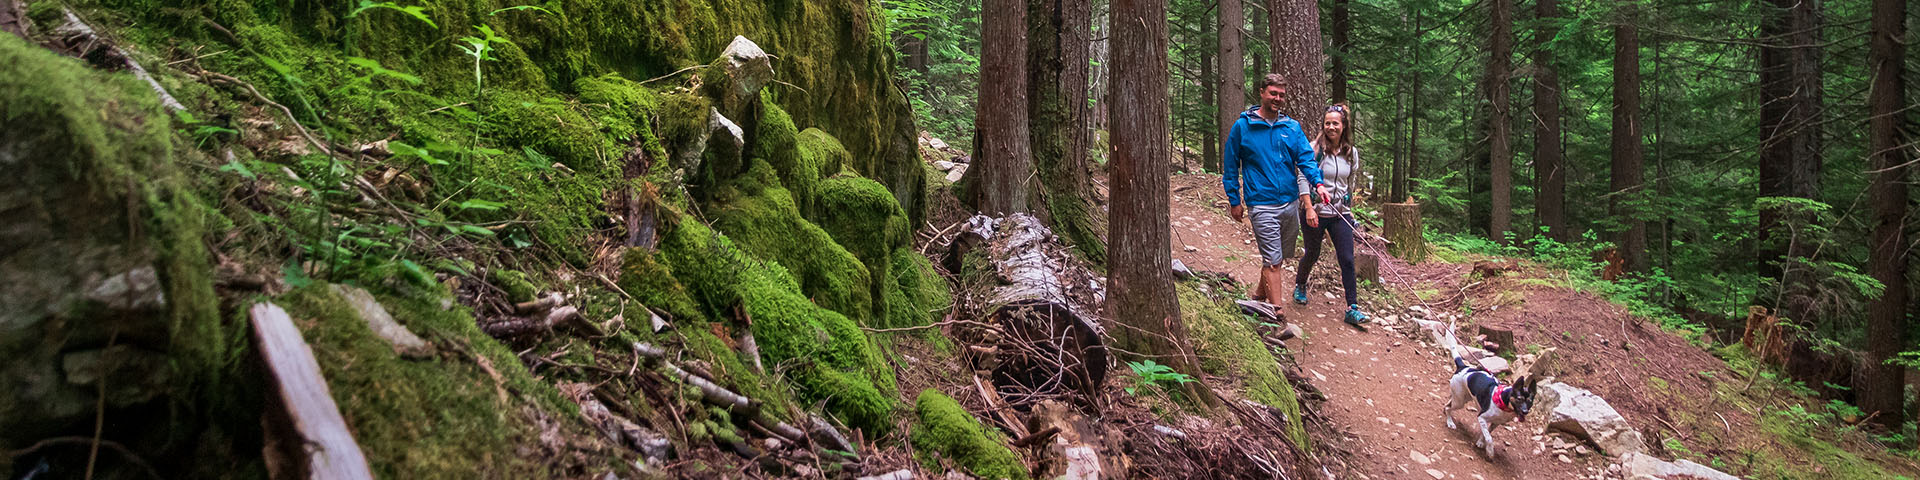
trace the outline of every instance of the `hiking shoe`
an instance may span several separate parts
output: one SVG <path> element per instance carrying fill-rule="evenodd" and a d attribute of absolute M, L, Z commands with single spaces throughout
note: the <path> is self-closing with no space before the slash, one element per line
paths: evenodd
<path fill-rule="evenodd" d="M 1296 304 L 1305 305 L 1308 303 L 1308 299 L 1304 285 L 1296 285 L 1296 287 L 1293 291 L 1293 300 Z"/>
<path fill-rule="evenodd" d="M 1344 321 L 1350 325 L 1357 327 L 1369 321 L 1370 317 L 1361 312 L 1358 305 L 1350 305 L 1350 309 L 1346 313 Z"/>

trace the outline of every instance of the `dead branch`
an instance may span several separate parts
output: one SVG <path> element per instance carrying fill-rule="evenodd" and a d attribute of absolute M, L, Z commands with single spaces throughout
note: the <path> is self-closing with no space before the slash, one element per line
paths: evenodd
<path fill-rule="evenodd" d="M 549 331 L 555 326 L 561 323 L 570 321 L 579 317 L 577 308 L 570 306 L 564 306 L 552 309 L 545 317 L 531 318 L 518 318 L 481 325 L 482 331 L 495 338 L 511 338 L 533 333 Z"/>
<path fill-rule="evenodd" d="M 145 82 L 155 92 L 163 107 L 171 111 L 182 111 L 186 108 L 176 99 L 145 69 L 127 52 L 102 37 L 91 27 L 85 23 L 70 9 L 62 8 L 67 22 L 54 30 L 56 34 L 63 36 L 69 44 L 80 42 L 85 45 L 105 45 L 108 59 L 119 61 L 137 78 Z M 84 51 L 76 52 L 82 57 L 88 52 Z"/>

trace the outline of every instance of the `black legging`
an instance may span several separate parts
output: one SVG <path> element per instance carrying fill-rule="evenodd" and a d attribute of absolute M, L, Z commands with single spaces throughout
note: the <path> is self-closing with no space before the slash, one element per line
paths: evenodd
<path fill-rule="evenodd" d="M 1330 234 L 1341 272 L 1346 301 L 1348 305 L 1357 305 L 1357 283 L 1354 264 L 1354 220 L 1350 214 L 1331 217 L 1323 216 L 1319 218 L 1320 227 L 1307 226 L 1303 216 L 1302 227 L 1305 243 L 1305 248 L 1296 277 L 1296 286 L 1305 286 L 1311 270 L 1320 255 L 1323 235 Z"/>

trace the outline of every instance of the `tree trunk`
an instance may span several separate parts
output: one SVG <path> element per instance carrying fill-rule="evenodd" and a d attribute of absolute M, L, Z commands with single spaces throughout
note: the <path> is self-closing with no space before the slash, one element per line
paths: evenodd
<path fill-rule="evenodd" d="M 1384 226 L 1383 235 L 1389 242 L 1389 254 L 1409 263 L 1420 263 L 1426 254 L 1420 204 L 1411 202 L 1384 204 L 1381 213 Z"/>
<path fill-rule="evenodd" d="M 1270 13 L 1272 0 L 1241 0 L 1243 7 L 1251 6 L 1259 11 L 1251 12 L 1252 16 L 1250 23 L 1252 27 L 1251 37 L 1264 44 L 1268 48 L 1252 52 L 1249 67 L 1261 72 L 1272 72 L 1266 53 L 1272 52 L 1271 39 L 1268 34 L 1272 17 Z M 1243 99 L 1249 106 L 1258 103 L 1257 92 L 1252 92 L 1252 97 Z M 1256 84 L 1259 79 L 1257 75 L 1254 79 Z"/>
<path fill-rule="evenodd" d="M 1084 53 L 1085 20 L 1071 20 L 1070 13 L 1079 11 L 1087 0 L 1025 0 L 1027 5 L 1028 63 L 1027 105 L 1030 109 L 1029 136 L 1033 150 L 1033 164 L 1042 181 L 1033 193 L 1041 216 L 1088 260 L 1096 265 L 1105 261 L 1105 249 L 1099 236 L 1085 180 L 1085 148 L 1076 151 L 1073 139 L 1079 130 L 1081 106 L 1073 103 L 1074 92 L 1080 92 L 1080 104 L 1084 104 L 1086 62 L 1081 58 L 1077 75 L 1069 75 L 1065 52 L 1077 43 Z M 1069 22 L 1077 23 L 1081 27 L 1070 27 Z"/>
<path fill-rule="evenodd" d="M 1348 68 L 1348 59 L 1350 43 L 1350 15 L 1349 0 L 1332 0 L 1331 34 L 1332 38 L 1330 103 L 1347 102 L 1350 79 Z"/>
<path fill-rule="evenodd" d="M 1822 75 L 1819 63 L 1819 6 L 1814 0 L 1769 0 L 1763 11 L 1766 16 L 1761 25 L 1763 45 L 1759 54 L 1761 140 L 1759 176 L 1760 196 L 1814 198 L 1820 176 L 1821 156 L 1818 124 L 1820 120 Z M 1760 210 L 1758 273 L 1765 278 L 1779 279 L 1784 290 L 1778 297 L 1785 305 L 1775 305 L 1779 314 L 1796 322 L 1807 320 L 1811 316 L 1812 280 L 1806 274 L 1787 272 L 1782 263 L 1787 255 L 1807 256 L 1812 254 L 1812 242 L 1796 242 L 1774 236 L 1787 230 L 1786 224 L 1804 224 L 1813 220 L 1811 215 L 1772 209 Z"/>
<path fill-rule="evenodd" d="M 1903 404 L 1904 367 L 1886 364 L 1886 360 L 1912 345 L 1906 342 L 1907 262 L 1903 220 L 1909 196 L 1907 156 L 1901 131 L 1904 90 L 1903 76 L 1904 49 L 1903 0 L 1873 0 L 1868 60 L 1872 83 L 1868 92 L 1870 153 L 1874 171 L 1868 194 L 1873 204 L 1870 274 L 1886 286 L 1881 296 L 1869 305 L 1867 368 L 1867 377 L 1860 389 L 1860 405 L 1876 423 L 1897 432 L 1906 419 Z"/>
<path fill-rule="evenodd" d="M 987 214 L 999 215 L 1030 211 L 1027 180 L 1032 170 L 1031 148 L 1028 133 L 1029 107 L 1023 94 L 1027 92 L 1026 0 L 984 0 L 982 26 L 981 62 L 976 119 L 976 150 L 973 162 L 966 175 L 971 177 L 964 191 L 974 209 Z"/>
<path fill-rule="evenodd" d="M 1491 50 L 1487 68 L 1487 98 L 1491 112 L 1489 141 L 1490 206 L 1489 237 L 1502 245 L 1507 244 L 1506 233 L 1510 230 L 1512 211 L 1511 194 L 1512 190 L 1511 109 L 1509 80 L 1511 67 L 1512 33 L 1512 0 L 1491 0 L 1490 19 L 1492 30 L 1489 42 Z"/>
<path fill-rule="evenodd" d="M 1406 109 L 1404 83 L 1396 82 L 1394 95 L 1395 113 L 1393 120 L 1392 144 L 1393 152 L 1393 158 L 1392 171 L 1389 177 L 1389 181 L 1387 201 L 1392 202 L 1404 201 L 1407 189 L 1406 151 L 1404 123 L 1408 117 Z"/>
<path fill-rule="evenodd" d="M 1214 52 L 1210 50 L 1203 50 L 1200 55 L 1201 65 L 1201 79 L 1200 84 L 1202 110 L 1219 104 L 1217 98 L 1219 83 L 1216 76 Z M 1220 130 L 1204 124 L 1201 128 L 1203 159 L 1202 167 L 1205 171 L 1218 173 L 1222 171 L 1223 165 L 1221 154 Z"/>
<path fill-rule="evenodd" d="M 1639 114 L 1640 106 L 1640 87 L 1637 16 L 1632 0 L 1623 0 L 1616 6 L 1619 19 L 1616 25 L 1613 65 L 1613 104 L 1611 134 L 1612 150 L 1609 215 L 1620 219 L 1628 227 L 1615 236 L 1615 243 L 1625 263 L 1624 270 L 1632 272 L 1646 272 L 1648 267 L 1646 249 L 1646 226 L 1642 212 L 1630 207 L 1630 198 L 1641 196 L 1644 173 Z"/>
<path fill-rule="evenodd" d="M 1318 134 L 1322 118 L 1321 113 L 1328 99 L 1327 74 L 1324 68 L 1324 48 L 1321 41 L 1318 3 L 1311 0 L 1269 0 L 1268 12 L 1270 27 L 1270 38 L 1273 55 L 1273 71 L 1285 77 L 1287 96 L 1281 112 L 1298 121 L 1308 139 Z"/>
<path fill-rule="evenodd" d="M 1413 203 L 1411 182 L 1420 176 L 1420 120 L 1424 112 L 1421 108 L 1421 100 L 1423 96 L 1423 78 L 1418 69 L 1411 69 L 1408 119 L 1409 123 L 1406 170 L 1402 180 L 1405 195 L 1392 200 L 1398 202 Z M 1416 9 L 1412 13 L 1415 36 L 1414 49 L 1416 53 L 1424 51 L 1423 44 L 1422 16 L 1420 10 Z"/>
<path fill-rule="evenodd" d="M 1110 169 L 1111 201 L 1109 289 L 1107 310 L 1118 327 L 1110 330 L 1121 349 L 1161 358 L 1174 370 L 1198 377 L 1202 374 L 1189 345 L 1174 287 L 1171 266 L 1168 182 L 1168 36 L 1165 3 L 1152 0 L 1112 0 L 1113 82 L 1109 106 L 1113 148 Z M 1190 383 L 1189 393 L 1210 405 L 1218 401 Z"/>
<path fill-rule="evenodd" d="M 1244 54 L 1240 31 L 1245 22 L 1242 0 L 1220 0 L 1219 9 L 1218 53 L 1217 58 L 1219 76 L 1216 117 L 1218 121 L 1216 126 L 1217 138 L 1225 139 L 1245 106 L 1244 79 Z M 1214 165 L 1209 171 L 1221 172 L 1221 165 Z"/>
<path fill-rule="evenodd" d="M 1566 164 L 1562 147 L 1561 93 L 1554 53 L 1547 45 L 1554 32 L 1553 26 L 1559 15 L 1557 0 L 1536 0 L 1536 15 L 1542 20 L 1536 33 L 1533 60 L 1536 71 L 1534 91 L 1535 138 L 1534 151 L 1537 185 L 1535 203 L 1540 225 L 1546 227 L 1548 237 L 1561 242 L 1569 241 L 1571 237 L 1567 229 L 1565 213 L 1565 198 Z"/>

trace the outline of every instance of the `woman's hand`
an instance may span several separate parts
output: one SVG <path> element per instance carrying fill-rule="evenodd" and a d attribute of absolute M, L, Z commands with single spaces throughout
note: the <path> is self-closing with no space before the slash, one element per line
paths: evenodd
<path fill-rule="evenodd" d="M 1317 190 L 1322 199 L 1323 199 L 1327 205 L 1332 205 L 1335 203 L 1324 183 L 1317 186 Z"/>

